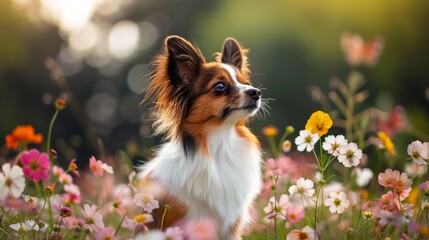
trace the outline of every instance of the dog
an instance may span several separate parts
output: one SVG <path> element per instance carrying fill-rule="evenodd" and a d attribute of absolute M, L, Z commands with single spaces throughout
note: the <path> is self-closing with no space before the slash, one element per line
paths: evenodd
<path fill-rule="evenodd" d="M 249 67 L 247 61 L 247 51 L 234 38 L 228 38 L 224 41 L 222 49 L 214 62 L 206 62 L 200 50 L 180 36 L 170 36 L 165 39 L 162 51 L 154 60 L 154 68 L 144 101 L 153 102 L 156 117 L 154 123 L 155 134 L 165 135 L 165 142 L 161 145 L 153 159 L 141 167 L 139 175 L 140 190 L 150 192 L 159 202 L 160 207 L 153 212 L 154 221 L 148 225 L 149 229 L 179 225 L 197 219 L 212 219 L 217 227 L 217 238 L 222 239 L 241 239 L 243 228 L 250 220 L 249 211 L 261 188 L 261 150 L 259 141 L 246 125 L 250 118 L 256 115 L 261 106 L 261 91 L 251 85 Z M 165 205 L 171 208 L 167 211 L 163 210 Z"/>

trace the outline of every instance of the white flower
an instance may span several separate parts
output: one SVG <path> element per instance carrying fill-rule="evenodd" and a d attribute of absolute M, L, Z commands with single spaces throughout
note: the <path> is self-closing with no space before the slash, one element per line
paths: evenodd
<path fill-rule="evenodd" d="M 421 210 L 429 210 L 429 201 L 425 200 L 421 202 Z"/>
<path fill-rule="evenodd" d="M 314 184 L 312 180 L 301 178 L 297 180 L 296 185 L 291 185 L 293 186 L 289 187 L 289 192 L 291 196 L 297 193 L 305 197 L 312 197 L 315 193 Z"/>
<path fill-rule="evenodd" d="M 114 172 L 112 166 L 107 165 L 109 164 L 103 163 L 102 162 L 102 167 L 103 171 L 108 173 L 113 174 Z"/>
<path fill-rule="evenodd" d="M 272 196 L 269 200 L 268 205 L 263 209 L 265 213 L 280 212 L 285 212 L 288 206 L 290 205 L 289 200 L 289 196 L 286 194 L 282 194 L 279 199 L 279 202 L 275 201 L 274 196 Z M 278 208 L 273 211 L 273 209 L 275 205 Z"/>
<path fill-rule="evenodd" d="M 333 136 L 334 135 L 330 135 L 326 137 L 325 140 L 322 145 L 323 149 L 334 156 L 338 156 L 340 147 L 345 146 L 348 142 L 343 135 Z"/>
<path fill-rule="evenodd" d="M 340 146 L 338 158 L 339 162 L 343 164 L 345 167 L 349 167 L 356 166 L 358 165 L 363 155 L 361 150 L 358 148 L 356 143 L 351 142 L 341 147 Z"/>
<path fill-rule="evenodd" d="M 68 184 L 64 185 L 64 191 L 80 196 L 81 194 L 79 186 L 78 186 L 74 184 Z"/>
<path fill-rule="evenodd" d="M 337 194 L 336 192 L 330 192 L 329 194 L 329 198 L 325 200 L 325 204 L 328 208 L 329 206 L 329 211 L 332 213 L 343 213 L 345 209 L 349 206 L 350 202 L 349 201 L 346 197 L 346 194 L 342 191 Z"/>
<path fill-rule="evenodd" d="M 363 187 L 366 186 L 373 177 L 373 173 L 371 169 L 367 168 L 359 169 L 361 168 L 356 168 L 356 183 L 359 187 Z"/>
<path fill-rule="evenodd" d="M 0 173 L 0 200 L 5 199 L 8 195 L 12 195 L 15 199 L 16 198 L 20 197 L 25 187 L 25 181 L 24 174 L 22 168 L 16 165 L 15 164 L 12 168 L 9 163 L 7 163 L 2 166 L 2 173 Z"/>
<path fill-rule="evenodd" d="M 19 232 L 24 232 L 32 230 L 45 232 L 47 228 L 47 225 L 43 223 L 40 223 L 44 225 L 43 226 L 42 228 L 33 220 L 28 220 L 26 221 L 21 223 L 17 223 L 9 225 L 9 227 Z"/>
<path fill-rule="evenodd" d="M 134 196 L 134 201 L 137 206 L 143 207 L 143 209 L 149 213 L 151 213 L 153 209 L 159 208 L 159 203 L 158 201 L 153 199 L 153 196 L 149 193 L 139 193 Z"/>
<path fill-rule="evenodd" d="M 317 133 L 313 134 L 310 132 L 306 130 L 302 130 L 299 132 L 299 136 L 295 139 L 295 143 L 297 146 L 298 151 L 302 151 L 301 152 L 305 150 L 308 152 L 312 151 L 314 148 L 315 143 L 319 140 L 319 136 Z"/>
<path fill-rule="evenodd" d="M 413 161 L 419 164 L 423 165 L 427 164 L 428 158 L 428 148 L 429 144 L 427 143 L 423 143 L 417 140 L 408 145 L 407 150 L 408 155 L 410 155 Z"/>
<path fill-rule="evenodd" d="M 422 165 L 417 163 L 413 161 L 413 162 L 406 163 L 404 167 L 405 171 L 406 172 L 408 176 L 413 177 L 421 177 L 426 173 L 428 169 L 427 170 L 427 165 Z"/>

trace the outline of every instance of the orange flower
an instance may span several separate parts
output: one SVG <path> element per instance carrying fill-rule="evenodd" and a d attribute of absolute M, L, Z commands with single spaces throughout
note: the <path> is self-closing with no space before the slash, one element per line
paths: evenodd
<path fill-rule="evenodd" d="M 262 130 L 262 133 L 266 136 L 271 137 L 276 136 L 278 134 L 278 130 L 275 126 L 271 125 L 270 125 L 266 127 L 265 126 Z"/>
<path fill-rule="evenodd" d="M 22 126 L 17 126 L 12 132 L 12 133 L 6 136 L 6 147 L 9 149 L 13 149 L 11 150 L 17 149 L 20 144 L 26 144 L 30 143 L 37 144 L 41 144 L 43 140 L 43 136 L 40 134 L 35 134 L 35 132 L 34 128 L 30 125 L 26 125 Z"/>
<path fill-rule="evenodd" d="M 64 108 L 66 104 L 64 100 L 59 98 L 58 98 L 55 103 L 55 105 L 56 109 L 60 110 L 64 109 Z"/>

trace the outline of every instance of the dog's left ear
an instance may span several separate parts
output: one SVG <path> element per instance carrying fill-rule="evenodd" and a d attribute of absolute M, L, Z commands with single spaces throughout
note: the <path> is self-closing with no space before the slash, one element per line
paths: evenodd
<path fill-rule="evenodd" d="M 247 50 L 242 48 L 238 42 L 233 38 L 227 38 L 224 43 L 222 49 L 222 51 L 220 57 L 220 61 L 223 63 L 229 64 L 236 67 L 237 68 L 241 71 L 245 70 L 247 69 L 246 56 Z"/>

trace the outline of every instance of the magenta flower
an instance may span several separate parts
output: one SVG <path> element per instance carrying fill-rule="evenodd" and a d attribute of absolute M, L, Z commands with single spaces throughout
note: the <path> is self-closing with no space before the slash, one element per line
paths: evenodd
<path fill-rule="evenodd" d="M 23 171 L 25 176 L 35 182 L 40 180 L 40 179 L 44 180 L 48 180 L 50 176 L 50 169 L 51 163 L 47 154 L 39 152 L 37 149 L 31 149 L 28 153 L 24 153 L 21 157 L 20 160 L 23 166 Z"/>

